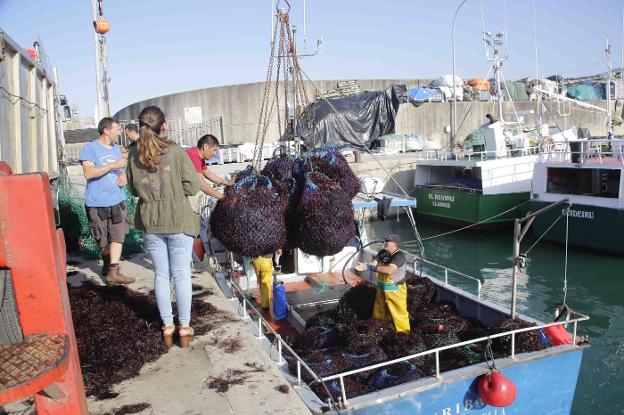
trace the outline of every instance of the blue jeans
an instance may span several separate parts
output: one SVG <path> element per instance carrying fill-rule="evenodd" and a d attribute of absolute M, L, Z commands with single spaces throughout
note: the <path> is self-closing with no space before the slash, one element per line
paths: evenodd
<path fill-rule="evenodd" d="M 180 324 L 189 324 L 190 318 L 192 295 L 191 268 L 193 237 L 182 233 L 171 234 L 159 233 L 144 233 L 144 241 L 147 249 L 151 256 L 155 274 L 155 294 L 160 315 L 164 324 L 173 324 L 170 281 L 175 285 L 177 303 L 178 319 Z"/>

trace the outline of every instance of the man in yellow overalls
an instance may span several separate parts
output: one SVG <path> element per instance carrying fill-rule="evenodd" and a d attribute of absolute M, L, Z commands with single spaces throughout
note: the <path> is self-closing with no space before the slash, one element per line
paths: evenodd
<path fill-rule="evenodd" d="M 397 332 L 410 332 L 409 315 L 407 309 L 407 288 L 405 283 L 406 267 L 406 259 L 404 253 L 399 249 L 400 237 L 396 234 L 390 234 L 384 240 L 385 249 L 381 250 L 371 264 L 361 263 L 361 262 L 356 265 L 355 269 L 359 271 L 375 271 L 378 273 L 377 280 L 377 289 L 375 302 L 372 317 L 378 319 L 385 320 L 391 318 Z"/>
<path fill-rule="evenodd" d="M 259 256 L 252 259 L 252 265 L 256 275 L 261 297 L 261 309 L 270 309 L 272 293 L 273 265 L 273 254 L 268 254 L 270 255 Z M 278 250 L 277 254 L 281 256 L 281 250 Z"/>

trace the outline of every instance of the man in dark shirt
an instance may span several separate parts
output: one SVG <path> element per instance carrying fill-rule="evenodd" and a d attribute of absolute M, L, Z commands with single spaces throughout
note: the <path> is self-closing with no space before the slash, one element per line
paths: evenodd
<path fill-rule="evenodd" d="M 409 315 L 407 311 L 407 288 L 405 283 L 406 267 L 406 259 L 404 253 L 399 249 L 400 237 L 396 234 L 391 234 L 384 238 L 384 243 L 385 249 L 381 250 L 371 264 L 361 263 L 361 262 L 356 265 L 355 269 L 359 271 L 374 271 L 378 273 L 377 282 L 377 290 L 375 302 L 373 310 L 373 318 L 385 320 L 391 318 L 397 332 L 410 332 Z"/>
<path fill-rule="evenodd" d="M 125 125 L 124 131 L 126 136 L 128 140 L 128 145 L 127 147 L 128 151 L 129 151 L 136 146 L 137 141 L 139 137 L 139 132 L 137 124 L 132 123 Z"/>

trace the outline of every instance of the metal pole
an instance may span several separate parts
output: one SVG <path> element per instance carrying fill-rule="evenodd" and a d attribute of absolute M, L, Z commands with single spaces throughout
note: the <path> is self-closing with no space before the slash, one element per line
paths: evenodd
<path fill-rule="evenodd" d="M 501 84 L 499 54 L 499 45 L 494 40 L 494 60 L 495 76 L 497 87 L 498 109 L 498 120 L 502 123 L 504 123 L 503 112 L 503 100 Z"/>
<path fill-rule="evenodd" d="M 612 117 L 611 110 L 611 73 L 612 67 L 610 57 L 611 51 L 611 47 L 609 43 L 608 39 L 606 39 L 606 47 L 605 51 L 607 59 L 607 68 L 608 66 L 607 75 L 606 91 L 607 107 L 607 135 L 608 139 L 611 139 L 613 135 Z"/>
<path fill-rule="evenodd" d="M 100 77 L 100 68 L 99 45 L 98 34 L 94 29 L 94 49 L 96 77 L 96 102 L 97 114 L 94 116 L 96 125 L 99 121 L 99 119 L 103 113 L 101 100 L 100 85 L 101 82 Z M 91 0 L 92 5 L 93 19 L 94 23 L 97 19 L 97 13 L 96 0 Z"/>
<path fill-rule="evenodd" d="M 452 26 L 452 60 L 453 94 L 454 99 L 452 107 L 452 117 L 451 122 L 452 126 L 451 131 L 451 137 L 449 145 L 452 148 L 454 144 L 455 137 L 457 132 L 457 108 L 456 106 L 457 100 L 455 76 L 455 25 L 457 16 L 459 11 L 463 5 L 467 0 L 463 0 L 457 8 L 454 15 Z"/>
<path fill-rule="evenodd" d="M 519 268 L 517 260 L 520 252 L 520 243 L 519 239 L 521 231 L 521 225 L 519 219 L 515 219 L 514 224 L 514 232 L 513 251 L 512 262 L 513 260 L 512 275 L 512 293 L 511 316 L 512 319 L 516 318 L 517 289 L 517 275 Z"/>

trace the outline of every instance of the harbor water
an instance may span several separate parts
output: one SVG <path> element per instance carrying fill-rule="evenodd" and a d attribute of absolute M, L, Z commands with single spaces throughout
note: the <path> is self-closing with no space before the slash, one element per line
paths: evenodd
<path fill-rule="evenodd" d="M 624 318 L 624 301 L 622 295 L 624 258 L 568 248 L 567 303 L 572 309 L 588 315 L 591 319 L 579 325 L 579 335 L 589 335 L 591 346 L 584 354 L 572 411 L 573 415 L 602 414 L 624 414 Z M 509 308 L 511 303 L 512 247 L 513 234 L 511 226 L 502 229 L 477 231 L 468 230 L 436 238 L 426 239 L 454 229 L 417 218 L 418 229 L 424 241 L 426 259 L 472 276 L 480 278 L 483 283 L 482 294 L 484 298 Z M 523 270 L 518 280 L 518 312 L 545 321 L 552 319 L 552 312 L 544 313 L 545 309 L 563 301 L 565 250 L 563 246 L 541 240 L 529 251 L 527 268 Z M 366 225 L 370 241 L 381 239 L 388 233 L 398 233 L 406 243 L 401 247 L 412 254 L 417 252 L 414 234 L 406 217 L 401 217 L 399 222 L 393 217 L 384 221 L 372 220 Z M 451 277 L 448 281 L 476 295 L 476 284 L 468 280 Z M 522 243 L 521 254 L 530 248 L 537 240 L 530 234 Z M 438 277 L 443 276 L 430 267 L 426 267 L 426 272 Z"/>

